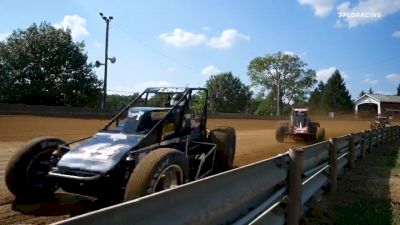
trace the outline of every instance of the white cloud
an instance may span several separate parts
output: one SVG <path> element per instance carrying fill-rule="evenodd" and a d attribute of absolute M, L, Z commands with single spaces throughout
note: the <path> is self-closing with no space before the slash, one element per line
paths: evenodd
<path fill-rule="evenodd" d="M 102 44 L 100 42 L 96 41 L 94 41 L 93 44 L 96 48 L 101 48 L 102 46 Z"/>
<path fill-rule="evenodd" d="M 297 55 L 297 54 L 291 51 L 284 51 L 283 54 L 293 56 Z"/>
<path fill-rule="evenodd" d="M 213 65 L 209 65 L 205 67 L 201 72 L 203 75 L 208 76 L 214 75 L 220 73 L 221 71 Z"/>
<path fill-rule="evenodd" d="M 72 38 L 75 40 L 80 37 L 87 36 L 90 34 L 86 28 L 86 19 L 83 18 L 77 15 L 66 15 L 64 18 L 60 23 L 56 23 L 53 27 L 65 29 L 68 28 L 72 31 L 71 32 Z"/>
<path fill-rule="evenodd" d="M 336 67 L 328 67 L 330 68 L 322 69 L 318 70 L 316 73 L 317 80 L 321 81 L 326 82 L 337 69 Z M 339 71 L 343 79 L 346 79 L 350 77 L 343 71 Z"/>
<path fill-rule="evenodd" d="M 339 20 L 336 20 L 335 24 L 334 25 L 335 28 L 341 28 L 345 27 L 345 24 Z"/>
<path fill-rule="evenodd" d="M 395 95 L 393 94 L 395 93 L 386 91 L 378 90 L 374 90 L 374 94 L 389 95 Z"/>
<path fill-rule="evenodd" d="M 249 41 L 250 39 L 250 37 L 238 32 L 236 29 L 228 29 L 223 31 L 220 37 L 214 37 L 209 40 L 208 45 L 214 48 L 222 49 L 231 47 L 232 46 L 236 43 L 242 40 L 246 40 Z"/>
<path fill-rule="evenodd" d="M 172 73 L 176 71 L 176 68 L 172 67 L 168 68 L 167 71 L 168 73 Z"/>
<path fill-rule="evenodd" d="M 325 16 L 329 15 L 329 14 L 333 9 L 335 4 L 335 0 L 298 0 L 298 2 L 302 5 L 309 5 L 314 8 L 314 12 L 316 16 L 324 17 Z"/>
<path fill-rule="evenodd" d="M 387 16 L 395 13 L 400 11 L 400 0 L 365 0 L 363 1 L 358 1 L 358 3 L 352 7 L 349 1 L 345 2 L 341 4 L 337 7 L 338 13 L 346 13 L 347 16 L 337 19 L 342 21 L 347 24 L 348 28 L 352 28 L 361 25 L 366 24 L 380 20 Z"/>
<path fill-rule="evenodd" d="M 400 38 L 400 31 L 397 31 L 393 32 L 392 36 L 395 37 Z"/>
<path fill-rule="evenodd" d="M 316 76 L 318 80 L 326 82 L 329 78 L 334 72 L 337 68 L 335 67 L 330 67 L 330 68 L 318 70 L 316 73 Z"/>
<path fill-rule="evenodd" d="M 293 56 L 298 55 L 296 56 L 303 57 L 307 55 L 307 52 L 304 51 L 299 54 L 296 53 L 292 51 L 284 51 L 283 54 Z"/>
<path fill-rule="evenodd" d="M 378 83 L 379 81 L 375 79 L 367 78 L 365 78 L 362 82 L 367 84 L 374 85 Z"/>
<path fill-rule="evenodd" d="M 11 34 L 11 32 L 8 32 L 4 33 L 0 33 L 0 41 L 5 41 L 7 37 L 8 38 Z"/>
<path fill-rule="evenodd" d="M 400 82 L 400 74 L 396 73 L 391 73 L 393 74 L 388 74 L 386 77 L 386 79 L 390 80 L 388 81 L 396 82 Z"/>
<path fill-rule="evenodd" d="M 345 12 L 349 9 L 350 5 L 350 2 L 346 1 L 347 2 L 344 2 L 336 7 L 337 11 L 340 12 Z"/>
<path fill-rule="evenodd" d="M 205 31 L 210 31 L 211 29 L 211 28 L 207 26 L 203 26 L 202 29 Z"/>
<path fill-rule="evenodd" d="M 201 44 L 205 42 L 206 38 L 204 34 L 195 34 L 184 30 L 179 28 L 175 28 L 173 32 L 169 33 L 164 33 L 160 35 L 159 34 L 159 38 L 169 45 L 173 45 L 176 47 L 183 47 L 196 46 Z"/>

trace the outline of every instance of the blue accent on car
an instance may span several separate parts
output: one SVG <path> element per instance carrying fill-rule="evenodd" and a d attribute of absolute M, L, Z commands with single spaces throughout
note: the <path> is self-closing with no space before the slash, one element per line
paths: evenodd
<path fill-rule="evenodd" d="M 129 135 L 121 133 L 111 133 L 99 132 L 91 138 L 85 141 L 78 146 L 73 148 L 63 156 L 57 164 L 57 168 L 61 170 L 65 169 L 72 170 L 96 172 L 103 174 L 113 169 L 127 153 L 139 143 L 143 135 Z"/>

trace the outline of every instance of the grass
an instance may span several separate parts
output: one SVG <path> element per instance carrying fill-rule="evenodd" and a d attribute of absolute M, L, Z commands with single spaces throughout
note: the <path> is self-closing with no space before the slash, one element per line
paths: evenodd
<path fill-rule="evenodd" d="M 360 199 L 358 199 L 354 202 L 342 205 L 336 207 L 337 216 L 336 221 L 337 224 L 347 224 L 351 225 L 356 224 L 393 224 L 391 205 L 387 200 L 366 198 L 365 196 L 360 196 Z"/>

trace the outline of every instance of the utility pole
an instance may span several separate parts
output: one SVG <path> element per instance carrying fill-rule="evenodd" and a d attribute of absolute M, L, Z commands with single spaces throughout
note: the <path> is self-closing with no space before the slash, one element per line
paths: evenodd
<path fill-rule="evenodd" d="M 102 18 L 106 23 L 106 32 L 105 47 L 105 51 L 104 70 L 104 78 L 103 93 L 103 97 L 101 107 L 103 110 L 105 107 L 105 105 L 107 93 L 107 78 L 108 60 L 108 46 L 109 28 L 109 22 L 114 18 L 111 16 L 107 17 L 102 14 L 104 13 L 99 13 Z"/>

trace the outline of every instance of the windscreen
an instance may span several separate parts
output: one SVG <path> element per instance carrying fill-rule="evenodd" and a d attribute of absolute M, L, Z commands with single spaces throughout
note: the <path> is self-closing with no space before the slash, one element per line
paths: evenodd
<path fill-rule="evenodd" d="M 308 122 L 307 112 L 305 111 L 295 111 L 292 113 L 292 117 L 293 125 L 299 128 L 301 123 L 301 127 L 307 126 Z"/>
<path fill-rule="evenodd" d="M 140 134 L 145 135 L 149 131 L 165 116 L 169 109 L 161 109 L 145 110 L 138 108 L 133 107 L 129 109 L 127 116 L 124 119 L 120 120 L 114 128 L 109 129 L 110 131 L 119 132 L 127 134 Z"/>

